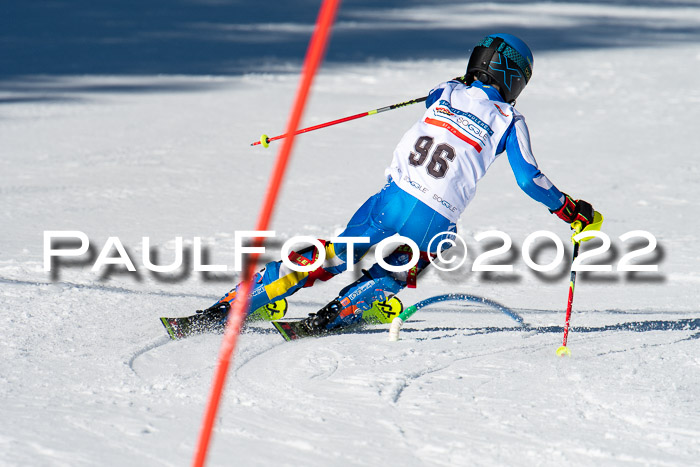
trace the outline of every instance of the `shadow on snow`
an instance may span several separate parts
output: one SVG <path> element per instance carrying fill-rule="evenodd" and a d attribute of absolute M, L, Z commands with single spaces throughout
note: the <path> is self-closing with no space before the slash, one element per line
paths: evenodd
<path fill-rule="evenodd" d="M 693 319 L 663 320 L 655 320 L 637 321 L 598 326 L 570 326 L 570 332 L 575 333 L 590 333 L 614 331 L 642 332 L 661 331 L 689 331 L 700 330 L 700 318 Z M 526 324 L 523 326 L 502 326 L 470 327 L 429 327 L 417 329 L 407 328 L 402 328 L 402 333 L 409 332 L 463 331 L 468 330 L 475 334 L 486 334 L 511 331 L 524 332 L 549 333 L 563 333 L 565 327 L 561 326 L 533 326 Z M 696 333 L 693 338 L 700 338 L 700 333 Z"/>
<path fill-rule="evenodd" d="M 104 1 L 74 0 L 68 2 L 37 0 L 31 1 L 4 2 L 0 8 L 0 91 L 37 92 L 52 86 L 47 82 L 27 81 L 24 77 L 31 75 L 151 75 L 155 74 L 232 75 L 255 72 L 297 72 L 305 52 L 321 0 L 298 0 L 294 2 L 256 2 L 240 0 L 108 0 Z M 700 29 L 695 15 L 683 13 L 698 4 L 693 0 L 671 0 L 664 2 L 645 0 L 600 0 L 577 3 L 554 1 L 543 5 L 520 0 L 481 4 L 452 0 L 442 1 L 432 0 L 347 0 L 342 2 L 327 57 L 328 64 L 366 63 L 375 60 L 402 60 L 464 58 L 465 62 L 474 43 L 488 32 L 507 31 L 525 38 L 535 52 L 589 48 L 628 47 L 700 42 Z M 155 92 L 159 90 L 187 90 L 198 84 L 125 85 L 82 87 L 62 86 L 60 92 Z M 48 100 L 48 96 L 18 98 L 25 101 Z M 4 99 L 1 103 L 16 103 L 22 100 Z"/>

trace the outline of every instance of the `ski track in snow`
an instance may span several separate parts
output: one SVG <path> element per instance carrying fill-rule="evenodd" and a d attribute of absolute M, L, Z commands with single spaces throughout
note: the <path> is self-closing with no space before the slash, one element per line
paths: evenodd
<path fill-rule="evenodd" d="M 135 360 L 147 352 L 164 345 L 171 341 L 170 337 L 163 336 L 146 345 L 142 348 L 133 353 L 126 363 L 131 370 L 136 374 L 138 374 L 134 368 L 134 364 Z"/>
<path fill-rule="evenodd" d="M 404 401 L 401 396 L 418 385 L 418 391 L 440 380 L 450 378 L 444 374 L 455 373 L 454 367 L 469 361 L 482 360 L 498 355 L 507 355 L 514 352 L 521 354 L 539 354 L 552 351 L 552 342 L 525 344 L 518 343 L 499 347 L 485 352 L 476 352 L 458 356 L 453 352 L 438 352 L 449 356 L 447 363 L 433 363 L 406 371 L 389 371 L 366 380 L 348 379 L 342 374 L 344 368 L 342 355 L 331 347 L 323 345 L 322 341 L 336 339 L 330 337 L 291 343 L 285 346 L 295 346 L 294 352 L 285 347 L 272 349 L 267 348 L 251 357 L 246 357 L 237 367 L 235 374 L 238 389 L 235 402 L 245 406 L 260 404 L 259 394 L 267 388 L 274 387 L 288 395 L 287 400 L 291 399 L 302 405 L 293 410 L 303 412 L 308 405 L 296 397 L 306 398 L 310 395 L 297 391 L 301 380 L 311 383 L 326 379 L 330 383 L 374 388 L 374 403 L 392 409 L 389 416 L 384 409 L 378 423 L 385 425 L 400 436 L 399 448 L 409 448 L 411 444 L 408 439 L 420 438 L 421 431 L 417 430 L 398 415 L 405 406 L 411 406 L 411 400 Z M 584 394 L 583 400 L 590 404 L 589 411 L 600 412 L 614 407 Z M 279 366 L 294 372 L 294 387 L 285 385 L 280 388 Z M 579 345 L 583 343 L 589 344 L 606 339 L 605 334 L 594 336 L 586 336 Z M 625 423 L 633 423 L 640 428 L 647 425 L 631 417 L 620 416 L 619 421 Z M 684 340 L 673 339 L 650 347 L 672 345 Z M 584 451 L 594 458 L 607 459 L 606 454 Z M 288 351 L 292 356 L 288 359 L 276 352 Z M 461 336 L 470 337 L 480 334 L 463 332 Z M 429 339 L 446 339 L 447 335 L 437 335 Z M 476 388 L 490 384 L 490 380 L 484 380 Z M 279 410 L 286 405 L 270 403 Z M 595 357 L 603 357 L 614 352 L 596 354 Z M 516 337 L 523 332 L 505 332 Z M 532 333 L 525 333 L 525 339 L 531 339 Z M 285 363 L 294 358 L 293 367 Z M 635 351 L 640 349 L 633 347 L 624 351 Z M 276 360 L 278 365 L 271 364 L 270 360 Z"/>
<path fill-rule="evenodd" d="M 490 392 L 493 385 L 513 377 L 521 385 L 517 366 L 509 368 L 503 362 L 527 362 L 530 369 L 551 360 L 562 326 L 543 326 L 553 313 L 546 310 L 515 310 L 533 324 L 522 330 L 501 313 L 477 308 L 465 314 L 464 307 L 453 305 L 428 307 L 405 325 L 400 343 L 386 343 L 387 326 L 371 327 L 357 333 L 287 343 L 264 325 L 255 324 L 246 328 L 230 375 L 217 438 L 237 441 L 223 447 L 217 442 L 216 464 L 249 444 L 256 446 L 271 445 L 270 431 L 286 434 L 271 444 L 283 448 L 289 462 L 358 464 L 386 459 L 382 447 L 389 441 L 401 454 L 391 454 L 410 464 L 426 462 L 443 466 L 490 457 L 482 449 L 487 438 L 459 424 L 453 429 L 466 434 L 469 444 L 438 427 L 454 425 L 454 414 L 444 409 L 452 403 L 464 410 L 464 395 L 478 409 L 466 418 L 488 425 L 493 418 L 508 421 L 500 411 L 487 410 L 495 400 L 510 406 L 516 400 Z M 125 375 L 120 381 L 127 393 L 141 393 L 139 405 L 150 412 L 147 394 L 170 394 L 168 406 L 182 417 L 184 408 L 190 420 L 189 435 L 195 434 L 205 394 L 192 397 L 190 390 L 205 387 L 215 362 L 204 356 L 216 348 L 220 335 L 197 336 L 183 341 L 172 341 L 164 335 L 147 341 L 119 359 L 139 381 L 130 383 Z M 575 314 L 574 318 L 586 332 L 572 331 L 570 346 L 575 352 L 571 365 L 629 355 L 627 365 L 651 349 L 672 348 L 697 341 L 697 320 L 665 320 L 668 330 L 614 330 L 615 326 L 625 329 L 624 323 L 657 323 L 658 313 L 600 312 Z M 627 432 L 649 432 L 650 419 L 620 411 L 620 401 L 611 402 L 597 392 L 576 384 L 575 411 L 584 421 L 608 413 L 608 423 L 619 427 L 609 435 L 625 439 Z M 105 451 L 121 450 L 121 458 L 137 457 L 151 465 L 179 465 L 175 457 L 162 458 L 146 451 L 145 445 L 123 445 L 109 429 L 96 427 L 72 416 L 64 430 L 87 433 Z M 581 456 L 591 462 L 607 462 L 615 459 L 630 462 L 648 461 L 649 457 L 611 454 L 615 450 L 594 448 L 586 443 L 551 450 L 550 445 L 530 436 L 516 444 L 539 453 L 548 449 L 550 458 L 577 459 Z M 364 449 L 367 457 L 352 454 L 347 449 L 333 448 L 325 455 L 318 457 L 316 446 L 329 436 L 333 446 L 343 438 L 338 434 L 322 436 L 317 426 L 333 426 L 332 433 L 370 432 L 380 443 L 369 441 L 355 443 L 357 450 Z M 123 419 L 116 430 L 129 438 L 136 433 L 156 435 L 166 430 L 160 412 L 147 417 L 144 425 Z M 43 443 L 28 443 L 28 447 L 39 456 L 59 463 L 88 464 L 92 457 L 44 447 Z M 668 426 L 654 431 L 661 444 L 695 439 L 697 430 Z M 90 294 L 132 297 L 132 290 L 62 287 L 63 294 Z M 654 334 L 654 341 L 631 345 L 624 335 Z M 185 452 L 192 446 L 179 429 L 175 437 L 182 443 L 176 452 Z M 46 284 L 16 283 L 12 287 L 25 290 L 44 288 Z M 530 392 L 532 407 L 546 407 L 546 400 Z M 579 372 L 559 375 L 574 383 L 585 381 Z M 431 419 L 430 426 L 439 433 L 429 436 L 418 421 Z M 506 463 L 515 461 L 514 451 L 496 457 Z M 298 307 L 309 310 L 317 308 L 316 301 Z M 481 349 L 473 341 L 486 339 L 487 347 Z M 272 453 L 265 462 L 283 459 Z M 613 318 L 616 326 L 599 325 Z M 655 465 L 673 465 L 658 458 Z M 690 322 L 684 329 L 672 323 Z M 110 419 L 109 411 L 94 411 Z M 153 331 L 164 333 L 159 322 Z M 368 413 L 372 413 L 372 425 L 367 424 Z M 554 361 L 561 372 L 564 363 Z M 354 414 L 352 406 L 364 407 Z M 615 316 L 626 316 L 621 324 Z M 191 353 L 202 353 L 193 360 Z"/>

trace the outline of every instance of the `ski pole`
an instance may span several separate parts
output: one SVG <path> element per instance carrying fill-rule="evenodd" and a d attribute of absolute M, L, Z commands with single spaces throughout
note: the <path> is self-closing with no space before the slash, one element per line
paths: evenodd
<path fill-rule="evenodd" d="M 322 128 L 357 119 L 367 116 L 376 114 L 406 106 L 425 101 L 428 96 L 425 96 L 408 101 L 399 103 L 373 110 L 342 118 L 302 129 L 300 129 L 293 133 L 295 135 L 316 130 Z M 290 133 L 279 135 L 271 138 L 264 134 L 261 136 L 260 140 L 250 144 L 251 146 L 260 145 L 267 148 L 270 142 L 287 137 Z"/>
<path fill-rule="evenodd" d="M 583 231 L 600 231 L 604 219 L 601 213 L 594 211 L 593 221 L 583 229 L 580 221 L 575 221 L 572 225 L 573 232 L 572 239 L 574 246 L 572 258 L 572 266 L 570 278 L 569 292 L 566 315 L 563 339 L 563 344 L 556 351 L 556 356 L 570 356 L 571 353 L 567 346 L 568 335 L 570 324 L 576 276 L 576 270 L 573 269 L 573 265 L 578 255 L 581 241 L 585 241 L 592 237 L 582 238 L 577 241 L 573 239 Z"/>
<path fill-rule="evenodd" d="M 563 339 L 563 344 L 556 351 L 557 356 L 570 356 L 571 353 L 567 346 L 567 342 L 574 294 L 576 275 L 576 270 L 574 270 L 573 265 L 579 253 L 580 242 L 574 241 L 572 235 L 572 241 L 574 245 L 572 260 L 572 267 L 570 277 L 568 301 L 567 306 Z M 576 221 L 571 225 L 575 232 L 574 236 L 581 231 L 581 221 Z"/>

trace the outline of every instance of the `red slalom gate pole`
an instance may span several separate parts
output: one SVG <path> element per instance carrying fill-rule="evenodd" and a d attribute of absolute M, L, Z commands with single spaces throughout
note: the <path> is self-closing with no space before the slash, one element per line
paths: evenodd
<path fill-rule="evenodd" d="M 291 136 L 285 140 L 278 154 L 276 164 L 269 183 L 263 205 L 259 216 L 256 230 L 261 231 L 267 230 L 289 159 L 294 139 L 294 133 L 299 125 L 313 79 L 324 54 L 330 32 L 340 0 L 324 0 L 321 6 L 313 35 L 310 41 L 302 72 L 302 77 L 287 127 L 287 133 Z M 206 460 L 214 424 L 231 359 L 249 303 L 249 294 L 252 289 L 252 281 L 259 257 L 257 253 L 252 255 L 243 272 L 243 279 L 235 301 L 229 313 L 226 329 L 220 350 L 218 363 L 215 373 L 193 461 L 193 467 L 202 467 Z M 257 238 L 255 244 L 261 246 L 262 240 Z"/>

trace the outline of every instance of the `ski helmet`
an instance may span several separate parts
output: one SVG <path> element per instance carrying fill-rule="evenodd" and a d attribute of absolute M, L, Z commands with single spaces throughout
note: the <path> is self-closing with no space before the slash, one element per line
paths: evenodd
<path fill-rule="evenodd" d="M 508 34 L 492 34 L 482 39 L 475 47 L 470 57 L 466 75 L 467 83 L 471 83 L 475 78 L 485 84 L 497 84 L 501 94 L 506 102 L 514 102 L 531 78 L 534 60 L 531 50 L 522 40 L 515 36 Z"/>

